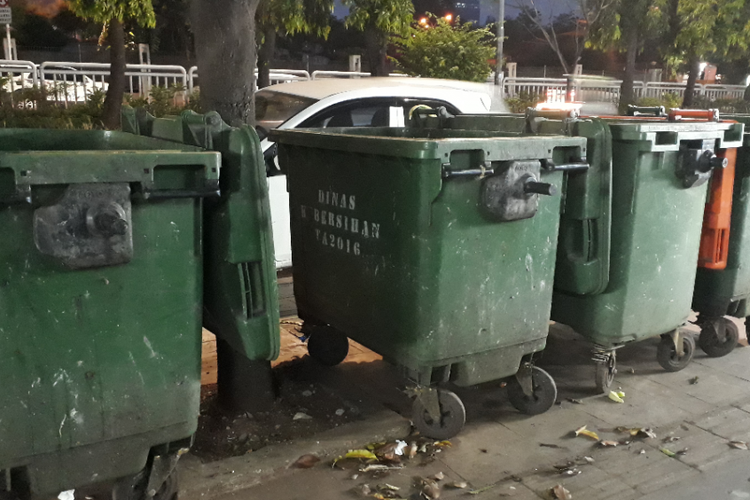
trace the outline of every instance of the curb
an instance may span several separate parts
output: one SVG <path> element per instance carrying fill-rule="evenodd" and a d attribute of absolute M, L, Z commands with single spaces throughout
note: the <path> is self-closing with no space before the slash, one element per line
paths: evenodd
<path fill-rule="evenodd" d="M 202 500 L 247 489 L 264 482 L 298 470 L 290 467 L 303 454 L 314 454 L 324 460 L 371 442 L 383 441 L 390 438 L 407 436 L 411 427 L 409 420 L 392 411 L 384 410 L 362 421 L 350 423 L 321 433 L 312 437 L 288 443 L 269 446 L 248 454 L 208 463 L 203 463 L 196 457 L 189 454 L 181 459 L 178 466 L 180 490 L 180 498 L 184 500 Z"/>

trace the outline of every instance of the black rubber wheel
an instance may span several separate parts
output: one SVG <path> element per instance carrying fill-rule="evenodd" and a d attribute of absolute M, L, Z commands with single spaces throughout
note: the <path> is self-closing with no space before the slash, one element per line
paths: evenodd
<path fill-rule="evenodd" d="M 721 318 L 714 321 L 707 321 L 702 327 L 698 342 L 698 344 L 705 353 L 711 357 L 722 357 L 733 351 L 737 344 L 739 339 L 739 330 L 734 322 L 726 318 Z"/>
<path fill-rule="evenodd" d="M 413 402 L 413 423 L 416 429 L 424 436 L 434 439 L 442 440 L 451 438 L 456 435 L 463 429 L 466 419 L 466 411 L 464 405 L 459 397 L 455 393 L 445 390 L 438 390 L 438 398 L 440 409 L 441 417 L 439 421 L 433 419 L 427 409 L 423 404 L 419 397 Z"/>
<path fill-rule="evenodd" d="M 317 326 L 309 327 L 308 352 L 311 357 L 324 366 L 334 366 L 339 364 L 347 357 L 349 348 L 348 338 L 342 333 L 328 326 Z"/>
<path fill-rule="evenodd" d="M 155 500 L 178 500 L 178 493 L 179 487 L 178 483 L 177 472 L 173 471 L 167 478 L 160 489 L 153 498 Z"/>
<path fill-rule="evenodd" d="M 683 345 L 683 356 L 678 358 L 674 343 L 671 335 L 663 335 L 657 349 L 657 360 L 664 369 L 669 372 L 676 372 L 685 368 L 693 358 L 695 350 L 695 341 L 691 334 L 681 334 Z"/>
<path fill-rule="evenodd" d="M 537 415 L 546 412 L 555 402 L 557 398 L 557 389 L 553 378 L 545 371 L 538 367 L 534 366 L 531 373 L 533 394 L 527 397 L 516 377 L 510 379 L 507 386 L 509 399 L 512 405 L 520 412 L 530 415 Z"/>
<path fill-rule="evenodd" d="M 607 356 L 606 361 L 596 362 L 595 365 L 595 382 L 597 393 L 602 394 L 608 393 L 613 382 L 617 372 L 616 367 L 616 357 L 614 351 Z"/>
<path fill-rule="evenodd" d="M 176 471 L 170 474 L 153 497 L 149 496 L 146 490 L 148 480 L 145 469 L 135 475 L 120 479 L 115 484 L 112 491 L 112 500 L 178 500 L 178 480 Z"/>

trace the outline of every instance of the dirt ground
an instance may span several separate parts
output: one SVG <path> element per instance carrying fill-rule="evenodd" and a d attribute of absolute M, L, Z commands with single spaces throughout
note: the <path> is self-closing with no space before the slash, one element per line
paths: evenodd
<path fill-rule="evenodd" d="M 304 438 L 358 419 L 361 415 L 358 406 L 319 384 L 310 382 L 307 373 L 312 362 L 307 355 L 306 345 L 299 339 L 298 321 L 294 318 L 282 321 L 281 336 L 281 356 L 272 364 L 279 391 L 279 396 L 270 411 L 251 413 L 228 413 L 219 407 L 216 379 L 216 353 L 214 336 L 204 330 L 203 341 L 201 413 L 195 442 L 192 453 L 204 461 L 212 461 L 253 452 L 266 446 Z M 345 363 L 356 363 L 377 360 L 382 358 L 354 342 L 350 342 L 350 354 Z"/>

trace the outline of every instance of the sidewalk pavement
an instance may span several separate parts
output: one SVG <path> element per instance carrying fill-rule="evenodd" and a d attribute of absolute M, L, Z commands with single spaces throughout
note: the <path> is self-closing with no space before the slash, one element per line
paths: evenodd
<path fill-rule="evenodd" d="M 511 406 L 498 382 L 457 390 L 467 407 L 467 427 L 427 466 L 412 464 L 376 480 L 362 473 L 353 481 L 352 472 L 330 468 L 331 461 L 342 452 L 385 438 L 404 438 L 408 431 L 411 402 L 401 391 L 406 383 L 391 366 L 379 360 L 345 364 L 326 370 L 306 357 L 300 360 L 311 379 L 337 392 L 362 410 L 363 419 L 302 442 L 270 447 L 248 455 L 207 464 L 189 456 L 181 463 L 181 499 L 233 499 L 320 500 L 363 498 L 352 491 L 364 482 L 373 486 L 384 482 L 401 488 L 398 493 L 409 499 L 414 476 L 426 477 L 442 471 L 446 482 L 463 481 L 480 492 L 472 498 L 550 499 L 549 489 L 561 483 L 576 500 L 651 498 L 655 499 L 689 498 L 722 499 L 750 498 L 750 451 L 729 447 L 729 441 L 750 441 L 750 348 L 740 347 L 726 357 L 712 360 L 699 350 L 690 366 L 681 372 L 667 373 L 655 362 L 658 337 L 618 350 L 618 374 L 614 384 L 627 394 L 622 405 L 595 393 L 590 345 L 567 328 L 553 324 L 547 349 L 538 364 L 549 372 L 558 383 L 558 404 L 541 416 L 529 417 L 518 413 Z M 584 425 L 605 440 L 631 439 L 616 428 L 652 428 L 657 438 L 633 439 L 630 444 L 606 447 L 572 432 Z M 301 454 L 315 453 L 323 460 L 310 470 L 289 467 Z M 465 497 L 468 491 L 443 489 L 441 499 Z M 573 476 L 561 475 L 555 467 L 575 461 Z"/>

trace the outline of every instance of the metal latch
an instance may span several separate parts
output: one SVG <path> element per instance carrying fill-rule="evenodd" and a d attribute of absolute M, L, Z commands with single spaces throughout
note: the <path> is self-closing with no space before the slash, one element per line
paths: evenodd
<path fill-rule="evenodd" d="M 681 146 L 680 151 L 680 160 L 676 172 L 677 177 L 682 180 L 683 186 L 686 188 L 697 187 L 703 185 L 710 179 L 713 169 L 718 168 L 726 168 L 728 165 L 728 159 L 717 156 L 712 149 L 701 148 L 700 149 Z"/>
<path fill-rule="evenodd" d="M 483 181 L 480 193 L 480 204 L 485 213 L 492 218 L 501 221 L 510 221 L 526 219 L 534 216 L 538 210 L 538 199 L 539 195 L 553 196 L 557 194 L 557 189 L 554 185 L 540 181 L 541 175 L 541 162 L 536 160 L 522 161 L 502 162 L 499 167 L 494 169 L 493 175 L 486 177 Z"/>
<path fill-rule="evenodd" d="M 129 262 L 133 258 L 132 213 L 129 183 L 103 184 L 94 183 L 70 185 L 66 190 L 64 195 L 56 204 L 35 209 L 33 224 L 35 245 L 41 253 L 55 257 L 72 269 L 81 269 L 116 265 Z"/>

